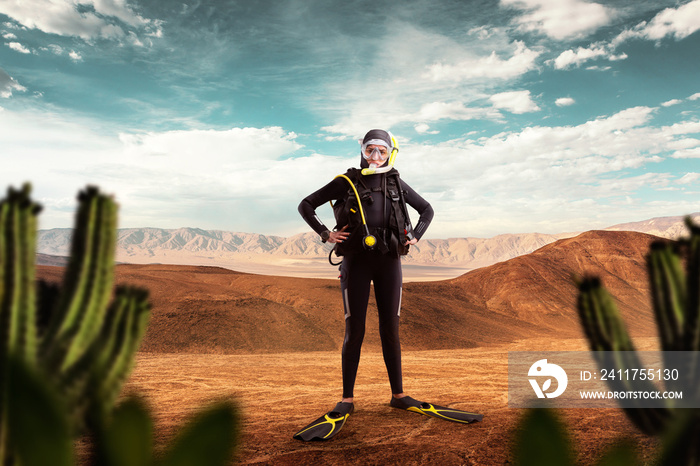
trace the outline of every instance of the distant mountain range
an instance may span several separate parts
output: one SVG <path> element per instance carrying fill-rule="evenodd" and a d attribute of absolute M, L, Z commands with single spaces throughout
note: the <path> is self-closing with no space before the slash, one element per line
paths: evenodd
<path fill-rule="evenodd" d="M 277 275 L 328 277 L 332 270 L 326 261 L 332 246 L 321 243 L 317 235 L 312 232 L 286 237 L 193 228 L 166 229 L 150 228 L 118 229 L 117 250 L 117 261 L 140 264 L 150 263 L 221 266 L 241 271 Z M 580 232 L 556 234 L 527 233 L 499 235 L 491 238 L 426 239 L 414 246 L 405 260 L 405 274 L 421 279 L 454 277 L 469 270 L 487 266 L 529 253 L 557 240 L 577 236 Z M 69 256 L 72 229 L 39 230 L 37 251 L 40 255 L 39 264 L 54 265 L 62 261 L 53 256 Z M 662 217 L 639 222 L 616 225 L 605 229 L 615 231 L 635 231 L 667 238 L 678 238 L 685 230 L 682 217 Z M 700 212 L 691 216 L 700 222 Z"/>
<path fill-rule="evenodd" d="M 572 276 L 598 275 L 615 300 L 631 335 L 649 337 L 656 335 L 644 257 L 654 236 L 633 232 L 591 231 L 572 238 L 557 241 L 528 254 L 443 281 L 404 283 L 401 318 L 402 349 L 425 350 L 478 347 L 531 338 L 547 338 L 554 342 L 564 338 L 584 338 L 576 311 L 577 290 Z M 243 273 L 222 268 L 185 265 L 127 265 L 116 266 L 116 282 L 149 288 L 153 309 L 149 327 L 140 351 L 167 353 L 271 353 L 339 350 L 343 340 L 344 324 L 338 280 L 279 277 Z M 363 349 L 380 350 L 377 317 L 367 319 L 367 333 Z M 62 270 L 55 267 L 38 267 L 37 277 L 52 282 L 60 282 Z"/>
<path fill-rule="evenodd" d="M 669 239 L 675 239 L 688 234 L 688 232 L 684 222 L 683 217 L 660 217 L 642 221 L 615 225 L 605 229 L 611 231 L 634 231 L 641 232 Z M 700 223 L 700 212 L 689 215 L 695 223 Z"/>

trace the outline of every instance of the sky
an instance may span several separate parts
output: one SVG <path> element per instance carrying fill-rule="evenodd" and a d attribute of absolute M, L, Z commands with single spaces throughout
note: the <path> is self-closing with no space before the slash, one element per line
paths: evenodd
<path fill-rule="evenodd" d="M 77 193 L 90 183 L 113 195 L 120 204 L 119 227 L 198 228 L 288 236 L 310 230 L 296 211 L 299 201 L 360 161 L 358 140 L 371 128 L 390 129 L 400 144 L 396 165 L 403 179 L 432 204 L 436 216 L 424 238 L 489 237 L 506 233 L 554 233 L 582 231 L 628 222 L 700 212 L 700 0 L 682 1 L 482 0 L 334 1 L 302 0 L 254 1 L 0 0 L 0 189 L 32 182 L 34 196 L 44 207 L 39 219 L 41 229 L 72 227 Z M 330 226 L 334 225 L 331 206 L 320 206 L 317 213 Z"/>

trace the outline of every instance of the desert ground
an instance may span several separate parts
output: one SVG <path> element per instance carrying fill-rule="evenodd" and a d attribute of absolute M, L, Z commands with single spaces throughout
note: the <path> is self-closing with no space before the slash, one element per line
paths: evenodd
<path fill-rule="evenodd" d="M 340 397 L 340 358 L 338 352 L 290 353 L 257 355 L 166 354 L 141 353 L 125 391 L 142 394 L 148 401 L 156 418 L 157 444 L 162 447 L 194 410 L 222 397 L 230 397 L 238 403 L 243 413 L 243 436 L 237 459 L 241 464 L 290 465 L 322 464 L 337 465 L 352 464 L 465 465 L 509 464 L 513 436 L 523 410 L 509 408 L 507 404 L 507 352 L 531 350 L 573 351 L 586 349 L 586 343 L 580 339 L 558 340 L 529 339 L 502 346 L 462 350 L 410 351 L 404 354 L 404 384 L 407 392 L 419 399 L 484 414 L 483 422 L 460 425 L 388 407 L 390 393 L 381 354 L 373 351 L 363 355 L 356 390 L 356 410 L 340 433 L 328 442 L 301 442 L 291 437 L 296 431 L 335 405 Z M 624 437 L 634 441 L 641 460 L 652 460 L 657 439 L 640 434 L 619 409 L 569 409 L 557 411 L 570 430 L 580 464 L 592 464 L 612 445 Z M 639 349 L 656 349 L 655 338 L 637 340 Z"/>
<path fill-rule="evenodd" d="M 503 464 L 511 462 L 511 447 L 522 410 L 507 407 L 507 351 L 575 351 L 588 349 L 577 316 L 574 278 L 589 274 L 598 275 L 614 297 L 639 350 L 658 350 L 644 257 L 654 236 L 628 232 L 591 232 L 552 243 L 532 253 L 470 272 L 449 280 L 405 283 L 401 317 L 404 388 L 413 398 L 484 414 L 484 421 L 464 426 L 388 407 L 390 391 L 381 354 L 374 301 L 370 299 L 366 334 L 355 393 L 357 409 L 339 435 L 327 442 L 304 443 L 291 438 L 295 432 L 330 409 L 341 399 L 340 351 L 343 337 L 343 311 L 336 280 L 281 277 L 242 273 L 218 267 L 163 265 L 117 265 L 115 282 L 149 288 L 152 306 L 150 323 L 123 394 L 138 393 L 148 401 L 156 421 L 156 446 L 162 449 L 184 421 L 205 404 L 224 398 L 236 400 L 243 414 L 243 434 L 236 461 L 245 464 Z M 639 433 L 620 409 L 566 409 L 557 411 L 570 431 L 580 464 L 592 464 L 613 444 L 626 437 L 634 442 L 642 460 L 652 460 L 658 440 Z M 64 268 L 43 266 L 37 269 L 37 279 L 60 283 Z"/>

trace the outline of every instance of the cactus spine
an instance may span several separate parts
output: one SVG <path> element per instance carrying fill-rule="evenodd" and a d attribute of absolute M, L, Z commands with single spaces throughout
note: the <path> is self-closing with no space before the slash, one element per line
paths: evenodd
<path fill-rule="evenodd" d="M 1 389 L 0 410 L 0 462 L 6 462 L 10 456 L 7 446 L 7 413 L 8 362 L 10 358 L 19 358 L 45 375 L 64 401 L 70 411 L 73 430 L 99 426 L 110 411 L 132 364 L 133 358 L 145 331 L 150 310 L 147 291 L 129 287 L 118 288 L 111 306 L 109 302 L 112 293 L 116 228 L 117 206 L 113 199 L 90 187 L 80 193 L 70 261 L 65 276 L 59 300 L 43 299 L 44 308 L 37 309 L 35 282 L 35 252 L 38 206 L 29 199 L 31 187 L 27 184 L 19 191 L 9 189 L 7 199 L 0 202 L 0 322 L 3 346 L 0 350 Z M 44 331 L 38 328 L 38 315 L 50 314 L 49 327 Z"/>

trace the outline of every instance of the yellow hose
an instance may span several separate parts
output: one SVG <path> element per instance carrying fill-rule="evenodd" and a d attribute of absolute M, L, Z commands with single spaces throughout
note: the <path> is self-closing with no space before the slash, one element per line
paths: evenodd
<path fill-rule="evenodd" d="M 334 179 L 340 177 L 346 179 L 352 188 L 357 199 L 360 212 L 363 224 L 363 225 L 367 226 L 366 221 L 363 210 L 361 201 L 358 193 L 355 187 L 353 182 L 345 175 L 341 174 L 334 177 Z"/>

